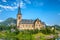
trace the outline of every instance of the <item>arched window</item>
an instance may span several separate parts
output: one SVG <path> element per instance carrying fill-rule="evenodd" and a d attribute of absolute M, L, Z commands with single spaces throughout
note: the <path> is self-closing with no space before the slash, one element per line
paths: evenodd
<path fill-rule="evenodd" d="M 19 26 L 18 27 L 19 29 Z"/>
<path fill-rule="evenodd" d="M 39 26 L 40 26 L 40 25 L 39 24 Z"/>
<path fill-rule="evenodd" d="M 39 21 L 37 21 L 37 24 L 39 24 Z"/>

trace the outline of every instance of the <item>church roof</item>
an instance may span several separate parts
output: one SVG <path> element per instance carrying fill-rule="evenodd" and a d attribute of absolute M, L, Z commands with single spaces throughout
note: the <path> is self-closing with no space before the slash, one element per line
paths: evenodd
<path fill-rule="evenodd" d="M 23 20 L 19 23 L 24 24 L 33 24 L 35 20 L 30 20 L 32 19 L 28 20 L 30 19 L 21 19 Z"/>
<path fill-rule="evenodd" d="M 20 23 L 23 24 L 31 24 L 35 23 L 37 19 L 36 20 L 28 19 L 22 19 Z M 46 24 L 43 22 L 40 21 L 42 20 L 39 20 L 42 24 Z"/>

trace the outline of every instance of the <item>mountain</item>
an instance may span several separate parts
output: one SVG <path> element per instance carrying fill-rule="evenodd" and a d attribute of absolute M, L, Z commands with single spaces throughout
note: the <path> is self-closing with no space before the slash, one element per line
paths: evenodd
<path fill-rule="evenodd" d="M 16 19 L 12 18 L 7 18 L 5 21 L 1 22 L 0 21 L 0 25 L 6 25 L 7 26 L 12 25 L 16 25 L 17 21 Z M 54 27 L 58 30 L 60 30 L 60 26 L 58 25 L 54 25 Z"/>
<path fill-rule="evenodd" d="M 7 18 L 9 19 L 4 20 L 6 21 L 0 22 L 0 25 L 5 25 L 9 26 L 10 25 L 14 25 L 12 24 L 16 25 L 16 21 L 17 23 L 16 19 L 12 18 Z"/>
<path fill-rule="evenodd" d="M 60 32 L 60 26 L 59 25 L 55 25 L 56 30 L 59 30 Z"/>

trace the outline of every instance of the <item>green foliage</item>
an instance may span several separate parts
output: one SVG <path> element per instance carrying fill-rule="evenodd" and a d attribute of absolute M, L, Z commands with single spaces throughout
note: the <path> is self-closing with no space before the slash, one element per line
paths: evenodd
<path fill-rule="evenodd" d="M 11 39 L 14 40 L 37 40 L 37 39 L 38 37 L 38 39 L 39 40 L 40 39 L 41 40 L 45 40 L 45 38 L 44 37 L 48 35 L 53 34 L 55 32 L 55 28 L 54 30 L 51 30 L 51 28 L 46 26 L 46 28 L 45 29 L 37 30 L 39 29 L 31 30 L 19 30 L 15 27 L 17 26 L 11 26 L 13 25 L 10 26 L 0 25 L 0 32 L 1 30 L 0 34 L 0 38 L 3 37 L 7 40 Z M 13 32 L 11 32 L 11 28 L 12 29 L 16 30 Z M 1 32 L 4 31 L 6 32 Z M 35 35 L 37 36 L 33 36 L 34 35 Z M 35 37 L 36 37 L 37 37 L 36 39 Z"/>
<path fill-rule="evenodd" d="M 6 29 L 5 25 L 0 25 L 0 31 L 5 30 L 6 30 Z"/>

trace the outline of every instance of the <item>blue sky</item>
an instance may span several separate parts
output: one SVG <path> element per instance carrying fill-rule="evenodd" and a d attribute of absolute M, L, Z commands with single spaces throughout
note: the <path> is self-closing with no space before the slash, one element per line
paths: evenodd
<path fill-rule="evenodd" d="M 60 0 L 20 0 L 20 3 L 22 16 L 23 19 L 34 19 L 38 18 L 42 21 L 46 23 L 48 25 L 54 25 L 55 24 L 60 25 Z M 13 18 L 17 18 L 17 14 L 18 10 L 19 0 L 0 0 L 0 22 L 8 18 L 12 17 Z"/>

